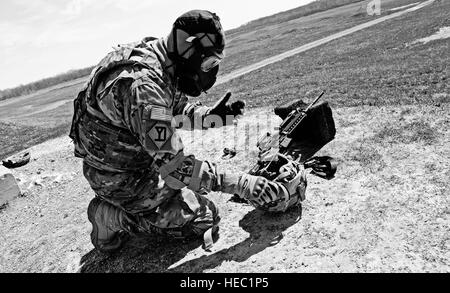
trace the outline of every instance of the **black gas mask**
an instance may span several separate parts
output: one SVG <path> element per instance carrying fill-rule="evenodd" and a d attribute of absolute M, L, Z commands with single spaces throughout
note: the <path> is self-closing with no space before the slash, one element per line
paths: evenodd
<path fill-rule="evenodd" d="M 219 17 L 215 14 L 205 10 L 192 10 L 181 15 L 175 22 L 169 39 L 172 43 L 168 55 L 170 59 L 174 62 L 178 90 L 190 96 L 196 97 L 209 89 L 215 84 L 219 68 L 219 63 L 224 57 L 223 53 L 225 45 L 225 36 L 220 21 Z"/>
<path fill-rule="evenodd" d="M 219 65 L 224 55 L 216 49 L 216 36 L 213 34 L 201 33 L 191 36 L 182 30 L 174 28 L 173 33 L 174 51 L 168 56 L 174 60 L 176 65 L 175 72 L 177 79 L 177 86 L 180 91 L 190 96 L 196 97 L 210 89 L 215 84 L 219 69 Z"/>

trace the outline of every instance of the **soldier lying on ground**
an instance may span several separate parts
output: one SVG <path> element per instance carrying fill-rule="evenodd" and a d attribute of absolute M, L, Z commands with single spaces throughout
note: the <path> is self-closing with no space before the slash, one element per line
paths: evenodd
<path fill-rule="evenodd" d="M 74 101 L 75 110 L 70 135 L 74 142 L 76 156 L 82 158 L 84 175 L 96 195 L 88 207 L 88 218 L 92 225 L 91 241 L 96 248 L 102 251 L 111 251 L 120 247 L 129 236 L 138 233 L 154 233 L 183 238 L 188 237 L 203 237 L 208 247 L 212 242 L 212 237 L 218 231 L 219 212 L 215 204 L 204 196 L 209 192 L 216 191 L 239 195 L 258 205 L 282 201 L 280 210 L 286 210 L 286 199 L 295 204 L 297 195 L 289 193 L 304 179 L 303 170 L 297 166 L 287 165 L 283 169 L 285 173 L 281 181 L 271 181 L 261 177 L 244 174 L 231 174 L 220 171 L 217 165 L 184 153 L 182 143 L 171 121 L 174 116 L 182 114 L 192 121 L 214 115 L 224 118 L 228 115 L 243 115 L 244 101 L 228 103 L 229 94 L 213 107 L 203 106 L 199 103 L 189 104 L 187 96 L 197 97 L 214 85 L 220 62 L 224 58 L 225 36 L 218 17 L 211 12 L 195 10 L 186 13 L 177 19 L 169 36 L 161 39 L 147 38 L 140 42 L 119 47 L 105 57 L 93 71 L 85 87 Z"/>

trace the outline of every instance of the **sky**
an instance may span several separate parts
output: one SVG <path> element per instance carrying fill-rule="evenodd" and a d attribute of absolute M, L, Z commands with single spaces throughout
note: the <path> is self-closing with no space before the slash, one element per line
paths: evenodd
<path fill-rule="evenodd" d="M 251 20 L 307 4 L 313 0 L 177 0 L 17 0 L 0 0 L 0 89 L 10 88 L 74 69 L 78 69 L 94 65 L 116 45 L 139 40 L 146 36 L 162 37 L 168 34 L 175 19 L 185 12 L 194 9 L 205 9 L 217 13 L 225 30 L 237 27 Z"/>

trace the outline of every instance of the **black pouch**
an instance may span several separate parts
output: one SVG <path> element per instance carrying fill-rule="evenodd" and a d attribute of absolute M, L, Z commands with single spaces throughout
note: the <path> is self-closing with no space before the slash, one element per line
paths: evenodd
<path fill-rule="evenodd" d="M 292 134 L 290 138 L 292 139 L 290 149 L 300 155 L 300 162 L 304 162 L 310 158 L 321 149 L 321 148 L 334 139 L 336 132 L 336 130 L 331 108 L 328 103 L 325 101 L 311 107 L 306 116 L 297 128 Z M 275 108 L 275 113 L 284 119 L 286 117 L 284 112 L 287 108 L 288 110 L 290 105 Z M 296 101 L 296 106 L 303 110 L 306 110 L 307 105 L 300 101 Z"/>

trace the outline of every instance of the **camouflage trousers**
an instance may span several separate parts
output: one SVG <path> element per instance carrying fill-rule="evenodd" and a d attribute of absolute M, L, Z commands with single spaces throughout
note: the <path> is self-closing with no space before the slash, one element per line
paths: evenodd
<path fill-rule="evenodd" d="M 111 209 L 121 210 L 119 223 L 127 223 L 120 225 L 122 230 L 131 233 L 159 234 L 173 236 L 179 238 L 202 236 L 213 228 L 216 229 L 220 219 L 217 207 L 207 198 L 188 189 L 176 190 L 169 188 L 160 178 L 158 172 L 150 169 L 131 173 L 121 173 L 99 170 L 85 163 L 83 163 L 83 173 L 98 198 L 108 204 L 107 213 L 102 216 L 103 222 L 110 223 L 117 218 L 117 211 L 110 212 Z"/>

